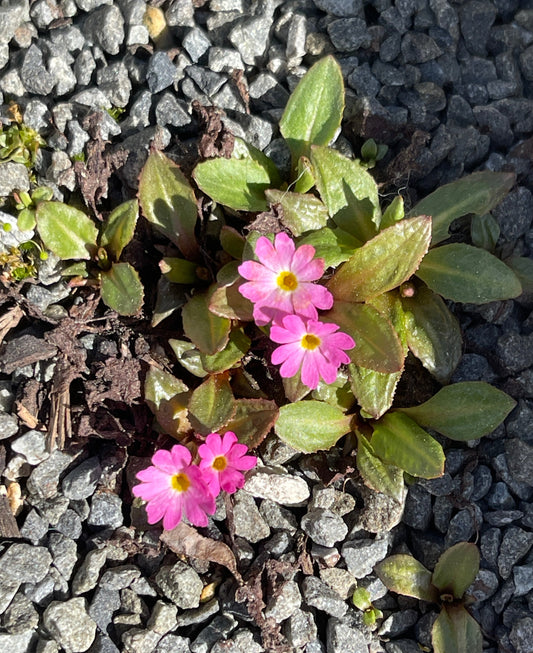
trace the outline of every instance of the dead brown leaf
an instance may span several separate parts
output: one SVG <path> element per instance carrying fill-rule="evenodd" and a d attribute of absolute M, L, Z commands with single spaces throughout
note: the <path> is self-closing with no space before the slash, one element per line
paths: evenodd
<path fill-rule="evenodd" d="M 178 555 L 183 555 L 200 559 L 222 565 L 228 569 L 240 584 L 242 583 L 242 578 L 237 568 L 236 560 L 234 555 L 230 548 L 224 543 L 201 535 L 192 527 L 182 522 L 177 527 L 170 531 L 164 531 L 160 537 L 162 542 Z"/>
<path fill-rule="evenodd" d="M 232 133 L 226 129 L 223 123 L 223 117 L 224 113 L 219 109 L 215 107 L 204 107 L 197 101 L 193 101 L 192 106 L 198 117 L 202 134 L 198 149 L 200 157 L 204 159 L 215 157 L 231 158 L 234 146 L 234 137 Z"/>

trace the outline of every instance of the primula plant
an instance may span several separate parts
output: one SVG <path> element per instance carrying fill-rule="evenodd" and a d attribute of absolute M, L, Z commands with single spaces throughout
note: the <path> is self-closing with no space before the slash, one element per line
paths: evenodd
<path fill-rule="evenodd" d="M 440 557 L 432 573 L 412 556 L 405 554 L 394 555 L 377 564 L 375 570 L 381 581 L 392 591 L 425 601 L 440 604 L 441 610 L 432 628 L 432 642 L 435 653 L 482 653 L 482 634 L 478 624 L 467 610 L 467 606 L 473 603 L 473 599 L 464 593 L 474 581 L 479 570 L 479 551 L 473 543 L 461 542 L 447 549 Z"/>
<path fill-rule="evenodd" d="M 462 344 L 458 323 L 445 300 L 482 304 L 518 296 L 533 277 L 530 260 L 518 258 L 503 261 L 494 255 L 494 221 L 490 213 L 516 181 L 512 173 L 479 172 L 438 189 L 406 212 L 400 194 L 385 207 L 380 206 L 377 184 L 367 170 L 386 151 L 372 142 L 365 145 L 361 160 L 346 157 L 330 145 L 340 128 L 345 105 L 341 69 L 331 56 L 316 63 L 297 85 L 280 120 L 280 130 L 292 159 L 286 178 L 268 156 L 237 137 L 232 152 L 197 163 L 190 181 L 173 161 L 157 150 L 151 153 L 140 176 L 138 199 L 144 216 L 170 243 L 160 263 L 162 272 L 153 324 L 180 313 L 176 328 L 184 334 L 168 341 L 177 359 L 189 374 L 187 383 L 166 371 L 150 368 L 144 392 L 160 429 L 194 448 L 195 437 L 231 431 L 248 447 L 256 447 L 273 427 L 278 437 L 303 454 L 328 449 L 348 434 L 344 449 L 354 453 L 358 470 L 365 484 L 400 501 L 404 491 L 404 476 L 434 478 L 443 474 L 445 457 L 442 446 L 429 431 L 434 431 L 457 441 L 473 440 L 495 430 L 516 403 L 506 394 L 481 381 L 447 385 L 461 356 Z M 394 405 L 395 393 L 408 357 L 416 357 L 443 387 L 431 399 L 417 406 Z M 456 217 L 472 217 L 471 244 L 460 234 L 450 237 L 449 229 Z"/>

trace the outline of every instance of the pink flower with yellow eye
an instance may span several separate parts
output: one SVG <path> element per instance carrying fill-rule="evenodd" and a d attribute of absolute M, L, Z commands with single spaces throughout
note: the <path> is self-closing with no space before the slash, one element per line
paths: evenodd
<path fill-rule="evenodd" d="M 248 446 L 238 443 L 237 436 L 229 430 L 222 436 L 216 433 L 209 434 L 204 443 L 197 449 L 201 459 L 199 466 L 210 489 L 215 496 L 222 490 L 229 493 L 235 492 L 237 488 L 242 488 L 245 482 L 245 477 L 241 472 L 253 468 L 257 463 L 257 457 L 247 454 Z"/>
<path fill-rule="evenodd" d="M 303 321 L 299 315 L 290 315 L 283 318 L 282 325 L 273 325 L 270 330 L 270 338 L 281 345 L 274 350 L 271 357 L 272 363 L 276 365 L 281 364 L 280 371 L 281 376 L 285 378 L 294 377 L 301 369 L 301 381 L 311 389 L 316 389 L 321 377 L 327 384 L 335 382 L 340 364 L 349 363 L 350 359 L 344 350 L 349 350 L 355 346 L 355 342 L 348 334 L 338 331 L 339 326 L 332 323 L 324 323 L 314 320 Z"/>
<path fill-rule="evenodd" d="M 258 239 L 255 248 L 255 253 L 259 261 L 245 261 L 238 268 L 240 275 L 249 281 L 239 287 L 240 293 L 254 304 L 253 313 L 255 322 L 261 326 L 271 322 L 279 323 L 285 315 L 298 314 L 305 318 L 318 319 L 317 309 L 330 309 L 333 304 L 333 296 L 324 286 L 313 283 L 323 275 L 325 263 L 323 259 L 313 258 L 316 251 L 314 247 L 304 244 L 297 248 L 292 240 L 284 233 L 278 233 L 273 244 L 264 236 Z"/>
<path fill-rule="evenodd" d="M 192 456 L 188 448 L 179 444 L 172 447 L 170 451 L 160 450 L 155 453 L 152 458 L 153 465 L 137 473 L 137 477 L 142 483 L 131 488 L 133 495 L 147 501 L 146 510 L 149 524 L 154 524 L 163 518 L 163 529 L 170 530 L 175 528 L 184 517 L 192 524 L 196 526 L 207 526 L 208 520 L 207 515 L 216 512 L 215 498 L 209 488 L 203 473 L 196 465 L 191 465 Z"/>

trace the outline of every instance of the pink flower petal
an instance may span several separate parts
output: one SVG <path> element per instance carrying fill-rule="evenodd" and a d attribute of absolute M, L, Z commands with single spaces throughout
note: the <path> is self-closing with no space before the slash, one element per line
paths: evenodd
<path fill-rule="evenodd" d="M 166 530 L 171 530 L 175 528 L 180 522 L 182 518 L 183 508 L 183 502 L 181 497 L 174 497 L 167 505 L 165 514 L 163 518 L 163 528 Z"/>
<path fill-rule="evenodd" d="M 308 351 L 304 357 L 301 368 L 301 381 L 310 388 L 315 389 L 318 385 L 320 376 L 319 371 L 319 365 L 320 363 L 319 358 L 320 354 L 318 353 Z"/>
<path fill-rule="evenodd" d="M 275 365 L 281 364 L 288 360 L 294 360 L 298 367 L 304 354 L 304 351 L 298 343 L 288 343 L 276 348 L 272 353 L 271 358 L 271 362 Z"/>
<path fill-rule="evenodd" d="M 175 465 L 175 473 L 189 466 L 192 460 L 192 456 L 190 451 L 187 447 L 178 444 L 173 446 L 170 453 L 171 453 L 172 459 Z"/>
<path fill-rule="evenodd" d="M 278 257 L 273 245 L 268 238 L 262 236 L 257 241 L 255 247 L 255 253 L 259 260 L 265 267 L 274 272 L 280 271 L 278 260 Z"/>
<path fill-rule="evenodd" d="M 247 447 L 244 445 L 238 444 L 238 439 L 234 432 L 228 430 L 222 437 L 222 442 L 221 453 L 226 454 L 232 450 L 238 450 L 243 447 L 245 449 L 244 453 L 246 453 Z"/>
<path fill-rule="evenodd" d="M 239 274 L 246 279 L 252 281 L 258 281 L 275 283 L 277 274 L 263 265 L 255 261 L 250 260 L 242 263 L 238 268 Z"/>
<path fill-rule="evenodd" d="M 171 455 L 170 451 L 165 450 L 161 449 L 154 453 L 152 460 L 153 465 L 154 465 L 161 470 L 169 474 L 173 474 L 176 473 L 176 466 Z"/>
<path fill-rule="evenodd" d="M 280 267 L 278 271 L 291 270 L 292 259 L 295 252 L 295 245 L 292 239 L 285 233 L 281 232 L 276 235 L 274 244 L 277 254 Z"/>
<path fill-rule="evenodd" d="M 222 490 L 229 493 L 233 493 L 238 489 L 243 487 L 245 483 L 245 479 L 244 475 L 240 472 L 234 469 L 229 468 L 220 475 L 220 486 Z"/>

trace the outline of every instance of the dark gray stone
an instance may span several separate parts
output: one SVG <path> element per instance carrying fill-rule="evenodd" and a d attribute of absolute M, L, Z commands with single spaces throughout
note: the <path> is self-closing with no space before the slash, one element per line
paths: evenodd
<path fill-rule="evenodd" d="M 393 613 L 382 622 L 379 631 L 379 635 L 386 637 L 394 637 L 403 634 L 413 626 L 418 620 L 420 615 L 418 611 L 410 609 L 405 610 L 401 610 Z"/>
<path fill-rule="evenodd" d="M 473 583 L 469 588 L 467 593 L 478 601 L 484 601 L 491 597 L 497 590 L 499 585 L 498 577 L 494 572 L 484 569 L 480 569 Z"/>
<path fill-rule="evenodd" d="M 375 565 L 386 557 L 389 540 L 388 534 L 385 536 L 379 536 L 374 539 L 358 539 L 345 542 L 342 547 L 341 552 L 348 569 L 357 579 L 363 578 L 371 573 Z"/>
<path fill-rule="evenodd" d="M 486 46 L 489 33 L 497 14 L 496 9 L 492 3 L 485 2 L 482 0 L 471 0 L 463 4 L 459 9 L 460 25 L 461 33 L 464 39 L 465 46 L 469 52 L 482 57 L 486 55 Z"/>
<path fill-rule="evenodd" d="M 512 526 L 505 531 L 500 548 L 498 559 L 498 567 L 500 575 L 503 579 L 509 578 L 516 563 L 520 561 L 529 551 L 533 543 L 533 533 L 524 530 L 518 527 Z"/>
<path fill-rule="evenodd" d="M 367 640 L 363 632 L 355 626 L 348 622 L 343 621 L 337 618 L 332 618 L 328 620 L 326 638 L 327 636 L 327 649 L 328 653 L 367 653 L 369 649 Z"/>
<path fill-rule="evenodd" d="M 517 507 L 515 501 L 510 492 L 506 484 L 500 481 L 494 484 L 487 496 L 487 500 L 489 507 L 495 510 L 512 510 Z"/>
<path fill-rule="evenodd" d="M 513 624 L 509 638 L 515 649 L 516 653 L 528 653 L 531 647 L 531 643 L 533 640 L 533 617 L 524 617 Z"/>
<path fill-rule="evenodd" d="M 94 493 L 102 472 L 102 469 L 98 457 L 94 456 L 84 461 L 69 472 L 64 478 L 62 482 L 62 490 L 64 495 L 70 499 L 78 500 L 88 498 Z"/>
<path fill-rule="evenodd" d="M 54 80 L 44 63 L 43 53 L 36 45 L 32 44 L 25 53 L 20 73 L 21 80 L 28 92 L 40 95 L 47 95 L 51 92 L 54 85 Z"/>
<path fill-rule="evenodd" d="M 371 37 L 365 20 L 358 18 L 348 18 L 346 19 L 340 19 L 332 21 L 327 27 L 328 33 L 333 44 L 336 49 L 341 52 L 352 52 L 360 48 L 369 48 L 371 41 Z"/>
<path fill-rule="evenodd" d="M 362 0 L 313 0 L 316 7 L 327 13 L 337 16 L 344 17 L 351 17 L 360 15 L 362 8 Z"/>
<path fill-rule="evenodd" d="M 146 75 L 146 80 L 149 89 L 152 94 L 158 93 L 173 84 L 175 80 L 177 71 L 175 66 L 170 59 L 166 52 L 155 52 L 149 59 Z"/>
<path fill-rule="evenodd" d="M 412 528 L 424 530 L 429 526 L 432 514 L 431 497 L 428 491 L 418 484 L 414 484 L 409 487 L 406 499 L 405 508 L 402 521 Z"/>
<path fill-rule="evenodd" d="M 516 482 L 528 485 L 533 486 L 533 446 L 517 438 L 514 438 L 506 441 L 505 446 L 507 464 L 511 475 Z"/>
<path fill-rule="evenodd" d="M 495 354 L 500 365 L 505 372 L 510 375 L 515 374 L 533 365 L 533 335 L 525 336 L 515 333 L 508 333 L 503 335 L 498 339 Z"/>
<path fill-rule="evenodd" d="M 366 62 L 360 66 L 356 67 L 352 73 L 348 76 L 347 81 L 350 87 L 356 91 L 358 95 L 374 97 L 379 93 L 381 86 L 380 82 L 371 71 L 369 64 Z M 374 71 L 375 65 L 372 70 Z"/>
<path fill-rule="evenodd" d="M 252 496 L 247 492 L 241 490 L 235 495 L 234 514 L 235 533 L 249 542 L 254 543 L 269 536 L 270 529 L 262 517 L 258 509 Z"/>
<path fill-rule="evenodd" d="M 302 647 L 317 638 L 317 627 L 312 613 L 303 610 L 297 609 L 285 623 L 283 631 L 289 645 L 295 648 Z"/>
<path fill-rule="evenodd" d="M 512 241 L 526 234 L 531 227 L 533 216 L 533 196 L 530 190 L 523 186 L 519 186 L 507 195 L 497 207 L 493 210 L 493 214 L 500 224 L 501 236 L 505 241 Z"/>
<path fill-rule="evenodd" d="M 420 32 L 409 32 L 402 38 L 401 50 L 405 63 L 416 64 L 421 64 L 439 57 L 442 53 L 442 51 L 433 38 Z"/>
<path fill-rule="evenodd" d="M 185 126 L 191 122 L 191 118 L 187 110 L 186 104 L 182 101 L 178 100 L 173 93 L 167 92 L 162 95 L 157 104 L 155 111 L 156 119 L 156 123 L 161 126 L 171 125 L 177 127 Z"/>
<path fill-rule="evenodd" d="M 193 653 L 208 653 L 212 648 L 215 643 L 221 639 L 227 639 L 228 635 L 237 627 L 238 622 L 230 615 L 219 615 L 213 619 L 207 627 L 203 629 L 195 639 L 190 643 L 190 651 Z"/>
<path fill-rule="evenodd" d="M 121 604 L 119 591 L 100 587 L 98 587 L 94 594 L 87 612 L 97 625 L 101 632 L 106 633 L 110 624 L 111 624 L 114 612 L 118 610 Z"/>

